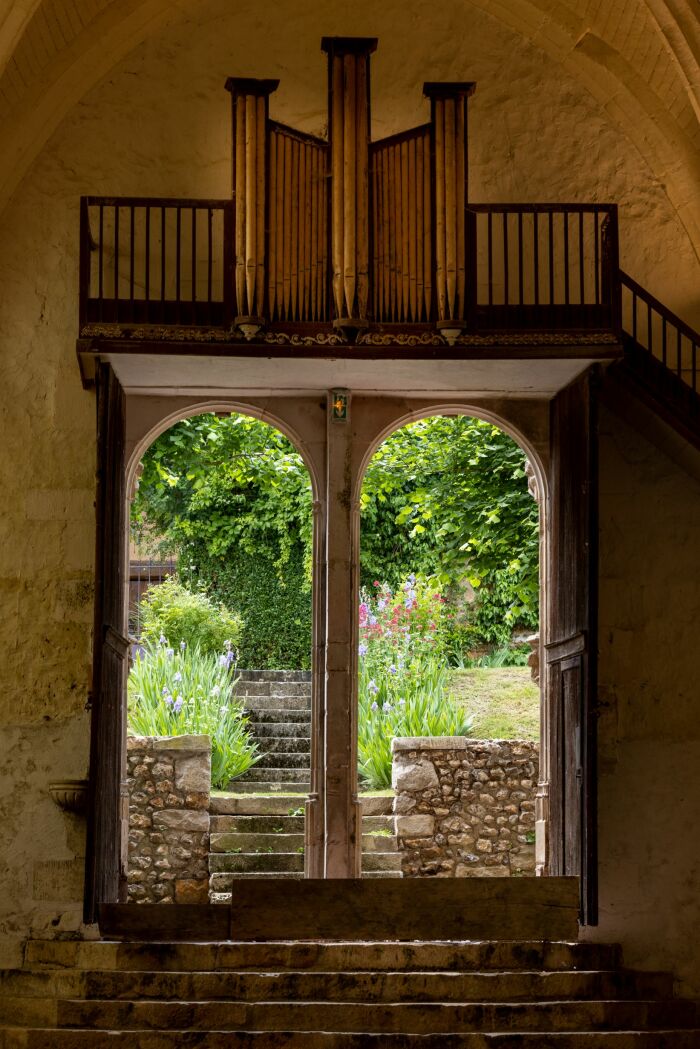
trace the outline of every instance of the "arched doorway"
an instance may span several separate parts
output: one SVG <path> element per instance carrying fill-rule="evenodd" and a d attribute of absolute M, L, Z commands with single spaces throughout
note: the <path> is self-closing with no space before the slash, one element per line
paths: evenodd
<path fill-rule="evenodd" d="M 595 505 L 594 420 L 590 377 L 586 374 L 550 400 L 502 397 L 467 398 L 403 396 L 372 392 L 326 391 L 320 402 L 317 394 L 213 403 L 209 400 L 154 397 L 130 403 L 129 452 L 147 435 L 183 413 L 208 407 L 239 408 L 275 420 L 306 451 L 314 485 L 316 524 L 314 544 L 314 668 L 317 672 L 313 712 L 318 792 L 311 790 L 307 825 L 309 874 L 322 879 L 357 879 L 360 875 L 360 817 L 356 763 L 357 600 L 359 591 L 359 495 L 366 463 L 379 443 L 401 423 L 433 414 L 471 414 L 494 422 L 524 445 L 546 498 L 543 507 L 547 545 L 545 585 L 549 598 L 543 612 L 546 692 L 545 733 L 549 766 L 538 796 L 538 822 L 550 820 L 549 853 L 545 860 L 547 873 L 578 875 L 584 890 L 583 918 L 594 921 L 593 910 L 584 903 L 595 898 L 594 785 L 594 722 L 590 712 L 595 660 L 588 639 L 595 634 L 595 597 L 591 583 L 594 552 L 590 538 Z M 125 469 L 127 449 L 124 396 L 112 384 L 107 365 L 101 381 L 103 476 L 113 496 L 97 500 L 102 520 L 116 490 L 125 502 Z M 119 624 L 123 622 L 123 598 L 117 602 L 112 581 L 99 596 L 101 653 L 109 660 L 120 643 Z M 106 715 L 118 684 L 118 673 L 102 678 L 101 715 L 93 719 L 94 756 L 109 748 L 114 729 Z M 105 581 L 120 578 L 114 567 L 114 548 L 124 548 L 124 522 L 114 518 L 103 534 L 105 546 L 97 567 Z M 118 790 L 117 763 L 96 762 L 93 768 L 92 827 L 108 825 L 94 820 L 111 774 Z M 93 836 L 88 871 L 109 872 L 92 895 L 93 902 L 114 897 L 115 869 L 103 862 Z M 341 401 L 346 407 L 338 419 L 334 406 Z"/>
<path fill-rule="evenodd" d="M 542 463 L 535 472 L 524 449 L 495 423 L 449 408 L 398 425 L 376 445 L 362 477 L 358 704 L 358 771 L 364 809 L 378 810 L 382 802 L 394 814 L 391 837 L 377 816 L 363 819 L 363 877 L 495 877 L 535 875 L 537 854 L 546 855 L 545 820 L 539 820 L 539 850 L 534 845 L 541 711 L 539 624 L 546 602 L 539 586 L 539 552 L 545 553 L 543 522 L 545 501 L 538 498 Z"/>

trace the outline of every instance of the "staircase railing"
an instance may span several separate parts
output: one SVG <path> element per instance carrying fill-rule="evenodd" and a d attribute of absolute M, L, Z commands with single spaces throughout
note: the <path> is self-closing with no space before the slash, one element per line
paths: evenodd
<path fill-rule="evenodd" d="M 700 344 L 700 334 L 682 320 L 628 275 L 620 270 L 621 302 L 621 327 L 627 343 L 628 356 L 636 357 L 635 366 L 637 370 L 644 367 L 645 352 L 650 371 L 658 373 L 651 361 L 658 362 L 696 394 L 700 393 L 700 377 L 698 373 L 698 348 Z"/>

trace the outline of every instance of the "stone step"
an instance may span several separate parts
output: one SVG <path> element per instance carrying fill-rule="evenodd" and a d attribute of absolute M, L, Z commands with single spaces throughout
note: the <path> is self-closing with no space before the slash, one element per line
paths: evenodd
<path fill-rule="evenodd" d="M 309 769 L 279 766 L 262 767 L 258 764 L 235 781 L 236 790 L 243 789 L 243 783 L 267 783 L 271 785 L 269 789 L 280 789 L 279 787 L 273 788 L 272 784 L 276 781 L 281 782 L 293 780 L 298 783 L 309 782 L 310 778 Z M 294 772 L 294 776 L 289 775 Z"/>
<path fill-rule="evenodd" d="M 109 1049 L 240 1049 L 697 1049 L 700 1045 L 700 1028 L 694 1030 L 597 1032 L 592 1034 L 586 1032 L 548 1033 L 534 1032 L 482 1034 L 478 1033 L 402 1034 L 369 1032 L 356 1033 L 268 1031 L 211 1031 L 173 1030 L 155 1035 L 150 1031 L 109 1032 Z M 26 1030 L 0 1028 L 0 1049 L 105 1049 L 105 1032 L 68 1028 L 55 1031 L 38 1028 Z"/>
<path fill-rule="evenodd" d="M 299 807 L 290 803 L 288 810 L 283 807 L 278 815 L 269 814 L 214 815 L 210 817 L 210 834 L 237 833 L 303 833 L 305 819 L 304 815 L 290 815 L 290 809 L 293 813 Z M 362 821 L 363 834 L 373 834 L 379 831 L 389 831 L 393 837 L 393 816 L 363 816 Z"/>
<path fill-rule="evenodd" d="M 254 706 L 266 700 L 298 700 L 311 705 L 311 685 L 293 682 L 289 684 L 277 685 L 268 681 L 240 683 L 236 688 L 236 697 L 240 700 L 244 700 Z"/>
<path fill-rule="evenodd" d="M 244 781 L 236 781 L 236 790 L 242 794 L 251 793 L 258 796 L 261 790 L 272 793 L 280 792 L 286 795 L 296 795 L 300 799 L 298 804 L 303 804 L 304 799 L 308 796 L 311 781 L 308 777 L 305 782 L 298 780 L 277 780 L 273 781 L 262 779 L 251 779 Z M 287 776 L 296 770 L 282 770 Z"/>
<path fill-rule="evenodd" d="M 250 728 L 262 745 L 266 745 L 268 738 L 275 739 L 289 738 L 296 739 L 305 739 L 310 748 L 310 728 L 306 731 L 306 725 L 310 725 L 310 714 L 307 722 L 276 722 L 255 720 L 250 722 Z"/>
<path fill-rule="evenodd" d="M 363 833 L 371 833 L 379 831 L 389 831 L 392 836 L 394 833 L 394 819 L 392 815 L 365 815 L 363 812 L 362 821 L 362 829 Z"/>
<path fill-rule="evenodd" d="M 147 999 L 191 1001 L 214 1000 L 264 1001 L 405 1002 L 511 1002 L 671 998 L 674 983 L 669 973 L 635 972 L 622 970 L 570 972 L 412 972 L 265 971 L 261 972 L 145 972 L 137 970 L 104 972 L 63 971 L 51 970 L 0 970 L 0 986 L 4 1000 L 18 998 Z"/>
<path fill-rule="evenodd" d="M 199 971 L 286 968 L 320 971 L 461 971 L 545 971 L 615 969 L 621 966 L 621 950 L 617 944 L 539 940 L 412 941 L 408 942 L 320 940 L 313 941 L 223 942 L 134 942 L 67 940 L 28 940 L 25 950 L 25 964 L 34 968 L 95 970 L 134 969 L 142 970 Z"/>
<path fill-rule="evenodd" d="M 310 683 L 290 682 L 286 683 L 264 682 L 239 682 L 235 691 L 237 698 L 248 700 L 254 703 L 258 698 L 267 697 L 305 697 L 310 703 L 312 691 Z"/>
<path fill-rule="evenodd" d="M 311 709 L 310 697 L 295 695 L 269 695 L 265 696 L 256 696 L 240 697 L 247 715 L 260 711 L 276 710 L 280 715 L 278 720 L 285 720 L 284 711 L 301 711 L 310 713 Z"/>
<path fill-rule="evenodd" d="M 396 872 L 400 877 L 401 871 L 401 856 L 397 851 L 391 852 L 387 851 L 367 852 L 363 851 L 362 858 L 362 866 L 363 872 L 381 871 Z"/>
<path fill-rule="evenodd" d="M 277 725 L 283 724 L 293 728 L 293 732 L 302 731 L 305 726 L 310 726 L 311 720 L 311 711 L 302 709 L 292 710 L 282 710 L 275 708 L 260 710 L 248 710 L 250 729 L 255 730 L 257 726 L 270 724 Z M 304 735 L 310 735 L 310 728 L 308 731 L 304 731 Z"/>
<path fill-rule="evenodd" d="M 284 681 L 297 682 L 311 682 L 312 675 L 310 670 L 298 670 L 294 669 L 282 670 L 260 670 L 250 669 L 244 670 L 238 669 L 237 674 L 242 682 L 259 681 L 267 681 L 279 683 Z"/>
<path fill-rule="evenodd" d="M 232 853 L 241 852 L 246 853 L 258 850 L 268 852 L 296 852 L 298 848 L 304 846 L 304 833 L 262 833 L 258 832 L 250 833 L 235 832 L 212 834 L 210 840 L 210 849 L 212 853 Z"/>
<path fill-rule="evenodd" d="M 311 741 L 309 737 L 296 735 L 291 737 L 287 736 L 280 737 L 264 736 L 260 736 L 256 730 L 253 734 L 260 748 L 264 750 L 267 755 L 280 754 L 302 754 L 308 758 L 310 754 Z"/>
<path fill-rule="evenodd" d="M 255 833 L 272 834 L 304 833 L 305 816 L 293 816 L 285 813 L 280 815 L 262 815 L 214 816 L 210 817 L 210 833 L 212 837 L 217 834 L 251 834 Z"/>
<path fill-rule="evenodd" d="M 232 891 L 237 880 L 244 879 L 258 879 L 266 877 L 281 879 L 304 880 L 304 874 L 303 870 L 288 871 L 270 870 L 266 872 L 262 871 L 256 871 L 218 872 L 210 876 L 210 898 L 217 897 L 216 902 L 223 902 L 230 904 L 232 900 Z M 218 897 L 227 893 L 228 899 L 224 901 L 219 901 Z"/>
<path fill-rule="evenodd" d="M 699 1011 L 694 1002 L 639 1000 L 603 1000 L 512 1003 L 470 1002 L 457 1004 L 441 1002 L 397 1003 L 311 1001 L 307 1002 L 258 1002 L 206 1001 L 198 1002 L 123 1000 L 84 1000 L 66 999 L 58 1003 L 36 1000 L 41 1019 L 27 1022 L 53 1024 L 62 1027 L 88 1027 L 104 1031 L 151 1029 L 305 1031 L 428 1033 L 528 1031 L 544 1032 L 617 1030 L 697 1027 L 700 1021 Z"/>
<path fill-rule="evenodd" d="M 304 871 L 304 859 L 303 852 L 284 853 L 266 850 L 258 852 L 224 853 L 210 853 L 209 860 L 209 869 L 212 874 L 245 871 L 272 872 L 283 871 Z"/>
<path fill-rule="evenodd" d="M 304 832 L 287 832 L 284 827 L 282 831 L 263 832 L 257 831 L 249 833 L 239 831 L 210 834 L 210 848 L 212 853 L 229 853 L 257 851 L 293 852 L 304 846 Z M 384 835 L 362 834 L 362 852 L 390 854 L 397 851 L 397 839 Z"/>
<path fill-rule="evenodd" d="M 396 837 L 392 834 L 376 833 L 362 833 L 361 840 L 363 853 L 390 853 L 397 852 L 398 848 Z"/>
<path fill-rule="evenodd" d="M 278 752 L 266 753 L 256 765 L 255 769 L 260 770 L 264 770 L 268 768 L 287 769 L 310 769 L 310 755 L 308 751 L 306 753 L 300 752 L 276 751 Z"/>
<path fill-rule="evenodd" d="M 234 815 L 286 815 L 302 806 L 304 799 L 299 799 L 296 792 L 290 792 L 290 796 L 271 796 L 265 792 L 259 792 L 250 797 L 250 789 L 245 794 L 241 794 L 237 785 L 235 792 L 213 792 L 210 801 L 210 813 L 215 816 Z M 392 810 L 393 797 L 389 795 L 361 795 L 360 800 L 363 817 L 388 816 Z M 308 792 L 308 788 L 301 793 Z"/>

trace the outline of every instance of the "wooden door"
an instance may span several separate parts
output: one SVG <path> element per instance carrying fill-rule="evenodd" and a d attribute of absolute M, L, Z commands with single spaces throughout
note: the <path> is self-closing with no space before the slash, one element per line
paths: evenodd
<path fill-rule="evenodd" d="M 597 648 L 597 447 L 595 400 L 596 373 L 590 372 L 555 396 L 551 406 L 550 429 L 551 470 L 550 475 L 548 605 L 549 638 L 547 643 L 550 777 L 549 874 L 580 877 L 582 923 L 597 924 L 596 666 Z"/>
<path fill-rule="evenodd" d="M 125 900 L 128 797 L 123 785 L 125 762 L 125 691 L 128 662 L 125 615 L 126 559 L 125 426 L 125 394 L 109 364 L 100 364 L 97 374 L 97 444 L 95 608 L 91 702 L 91 743 L 89 776 L 84 917 L 87 922 L 97 921 L 100 904 Z"/>

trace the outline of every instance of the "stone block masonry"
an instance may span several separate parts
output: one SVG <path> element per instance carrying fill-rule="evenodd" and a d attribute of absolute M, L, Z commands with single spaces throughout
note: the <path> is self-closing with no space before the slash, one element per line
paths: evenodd
<path fill-rule="evenodd" d="M 392 745 L 395 826 L 404 877 L 502 877 L 535 875 L 535 803 L 539 766 L 539 744 L 531 741 L 495 740 L 472 740 L 465 737 L 394 738 Z"/>
<path fill-rule="evenodd" d="M 208 903 L 208 859 L 210 834 L 211 744 L 209 736 L 180 736 L 176 737 L 127 737 L 127 760 L 130 813 L 128 867 L 128 902 L 145 903 Z"/>

